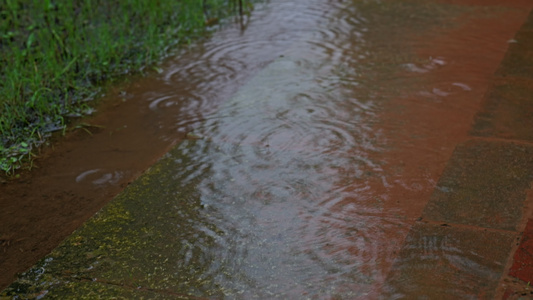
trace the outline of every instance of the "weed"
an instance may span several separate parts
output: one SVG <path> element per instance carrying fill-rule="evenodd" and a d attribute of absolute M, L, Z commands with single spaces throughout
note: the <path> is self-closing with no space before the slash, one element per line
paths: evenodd
<path fill-rule="evenodd" d="M 42 0 L 0 0 L 0 170 L 10 173 L 21 166 L 22 162 L 32 157 L 31 152 L 41 144 L 54 130 L 63 130 L 68 122 L 68 116 L 80 116 L 87 110 L 87 101 L 93 99 L 99 87 L 125 75 L 138 72 L 169 54 L 170 49 L 181 43 L 186 43 L 205 34 L 205 27 L 208 16 L 219 19 L 235 12 L 237 0 L 162 0 L 156 1 L 134 0 L 74 0 L 64 1 Z"/>

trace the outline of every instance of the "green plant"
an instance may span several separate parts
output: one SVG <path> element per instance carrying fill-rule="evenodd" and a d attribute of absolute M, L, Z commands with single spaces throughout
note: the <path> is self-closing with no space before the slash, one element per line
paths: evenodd
<path fill-rule="evenodd" d="M 205 34 L 206 14 L 220 19 L 235 12 L 235 0 L 162 0 L 156 1 L 134 0 L 69 0 L 65 1 L 43 0 L 0 0 L 0 170 L 9 173 L 20 167 L 31 155 L 31 150 L 37 148 L 54 130 L 64 130 L 70 116 L 81 116 L 87 109 L 88 101 L 94 98 L 103 83 L 109 83 L 125 75 L 138 72 L 169 54 L 177 44 L 186 43 Z"/>

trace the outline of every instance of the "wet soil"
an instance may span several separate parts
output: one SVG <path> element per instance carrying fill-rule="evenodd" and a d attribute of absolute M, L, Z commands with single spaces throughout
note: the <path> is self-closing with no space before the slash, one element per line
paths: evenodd
<path fill-rule="evenodd" d="M 122 102 L 114 90 L 110 92 L 116 95 L 101 100 L 105 102 L 98 108 L 100 112 L 94 117 L 83 120 L 87 125 L 54 140 L 51 146 L 46 147 L 34 161 L 31 171 L 20 172 L 20 178 L 7 180 L 1 184 L 0 202 L 2 207 L 0 211 L 0 270 L 0 286 L 5 287 L 13 280 L 16 273 L 24 271 L 49 252 L 118 193 L 169 148 L 171 141 L 162 141 L 144 124 L 136 121 L 140 113 L 134 103 Z"/>
<path fill-rule="evenodd" d="M 398 27 L 409 31 L 396 40 L 384 32 L 390 27 L 371 28 L 372 36 L 366 37 L 375 56 L 366 57 L 379 71 L 371 83 L 343 88 L 357 95 L 369 95 L 374 99 L 387 99 L 386 103 L 374 111 L 363 106 L 373 104 L 358 102 L 357 106 L 375 121 L 368 139 L 378 143 L 367 147 L 345 150 L 351 155 L 379 163 L 358 171 L 368 175 L 363 183 L 348 184 L 344 181 L 333 182 L 319 206 L 327 213 L 314 220 L 317 229 L 330 228 L 328 243 L 313 253 L 326 261 L 339 253 L 346 253 L 364 262 L 376 261 L 378 265 L 374 280 L 379 284 L 383 283 L 404 240 L 417 239 L 406 234 L 421 215 L 456 146 L 468 140 L 473 118 L 480 109 L 486 92 L 511 40 L 533 6 L 529 1 L 446 1 L 442 4 L 456 4 L 460 12 L 452 12 L 454 26 L 448 27 L 441 24 L 426 32 L 417 30 L 415 17 Z M 229 26 L 210 42 L 195 46 L 193 53 L 185 51 L 176 58 L 166 61 L 161 68 L 169 70 L 160 75 L 133 81 L 129 86 L 109 92 L 96 116 L 83 122 L 91 125 L 74 131 L 43 152 L 31 173 L 23 173 L 20 179 L 2 183 L 0 222 L 1 251 L 0 262 L 0 289 L 13 281 L 14 274 L 25 270 L 49 252 L 173 146 L 186 139 L 197 138 L 198 124 L 211 118 L 224 131 L 218 137 L 220 145 L 249 144 L 267 151 L 286 150 L 299 153 L 302 148 L 309 150 L 309 144 L 288 143 L 280 136 L 267 142 L 254 136 L 242 138 L 243 128 L 228 121 L 217 121 L 216 111 L 250 77 L 278 56 L 300 50 L 291 48 L 294 39 L 320 19 L 304 15 L 294 28 L 287 22 L 273 22 L 272 18 L 295 19 L 278 7 L 272 12 L 257 13 L 258 21 L 245 30 L 239 26 Z M 367 220 L 376 216 L 401 225 L 367 243 L 368 249 L 355 249 L 349 245 L 348 233 L 353 227 L 342 221 L 355 215 Z M 390 69 L 381 73 L 374 57 L 384 60 L 393 52 L 390 48 L 416 53 L 414 57 L 399 58 L 401 66 L 390 78 Z M 337 44 L 324 42 L 324 55 L 335 61 L 335 48 L 344 49 Z M 322 170 L 344 180 L 345 168 Z M 328 191 L 339 191 L 342 197 L 329 199 Z M 373 274 L 374 270 L 365 264 L 362 274 Z M 355 32 L 349 47 L 352 51 L 359 32 Z M 376 297 L 381 289 L 372 287 L 369 295 Z M 310 245 L 317 238 L 311 230 L 308 237 Z M 335 113 L 339 121 L 345 116 L 339 108 Z M 457 235 L 471 237 L 459 228 Z M 476 10 L 468 11 L 465 6 L 474 6 Z M 346 136 L 344 131 L 338 129 L 339 135 Z"/>

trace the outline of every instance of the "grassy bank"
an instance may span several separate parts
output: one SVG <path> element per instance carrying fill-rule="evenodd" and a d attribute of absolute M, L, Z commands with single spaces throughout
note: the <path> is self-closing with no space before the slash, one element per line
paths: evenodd
<path fill-rule="evenodd" d="M 102 83 L 136 72 L 160 59 L 179 43 L 185 43 L 204 34 L 207 19 L 224 17 L 238 11 L 238 0 L 67 0 L 63 1 L 41 0 L 0 0 L 0 170 L 10 173 L 21 165 L 51 132 L 65 128 L 70 117 L 83 116 L 91 111 L 89 100 L 93 99 Z"/>

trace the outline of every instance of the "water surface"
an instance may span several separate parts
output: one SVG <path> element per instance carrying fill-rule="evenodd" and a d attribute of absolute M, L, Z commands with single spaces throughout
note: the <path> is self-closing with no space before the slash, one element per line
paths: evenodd
<path fill-rule="evenodd" d="M 76 184 L 97 187 L 121 185 L 137 171 L 128 166 L 139 158 L 131 149 L 142 149 L 153 157 L 176 145 L 160 162 L 123 194 L 105 213 L 122 206 L 131 220 L 124 228 L 138 240 L 131 245 L 127 233 L 111 234 L 104 244 L 131 246 L 99 256 L 91 250 L 85 256 L 86 278 L 199 297 L 349 299 L 379 296 L 390 269 L 409 230 L 421 214 L 455 146 L 467 138 L 467 132 L 494 73 L 530 5 L 523 1 L 485 3 L 448 1 L 338 1 L 316 0 L 273 1 L 258 6 L 255 12 L 239 24 L 227 24 L 209 40 L 192 46 L 161 64 L 162 73 L 134 83 L 122 94 L 128 117 L 114 119 L 101 139 L 109 140 L 104 147 L 119 157 L 111 166 L 103 160 L 64 174 Z M 76 260 L 75 256 L 58 250 L 51 261 Z M 102 238 L 88 227 L 80 231 L 80 237 Z M 105 216 L 94 221 L 105 229 Z M 143 224 L 143 235 L 138 232 L 137 224 Z M 138 262 L 132 271 L 130 258 Z"/>

